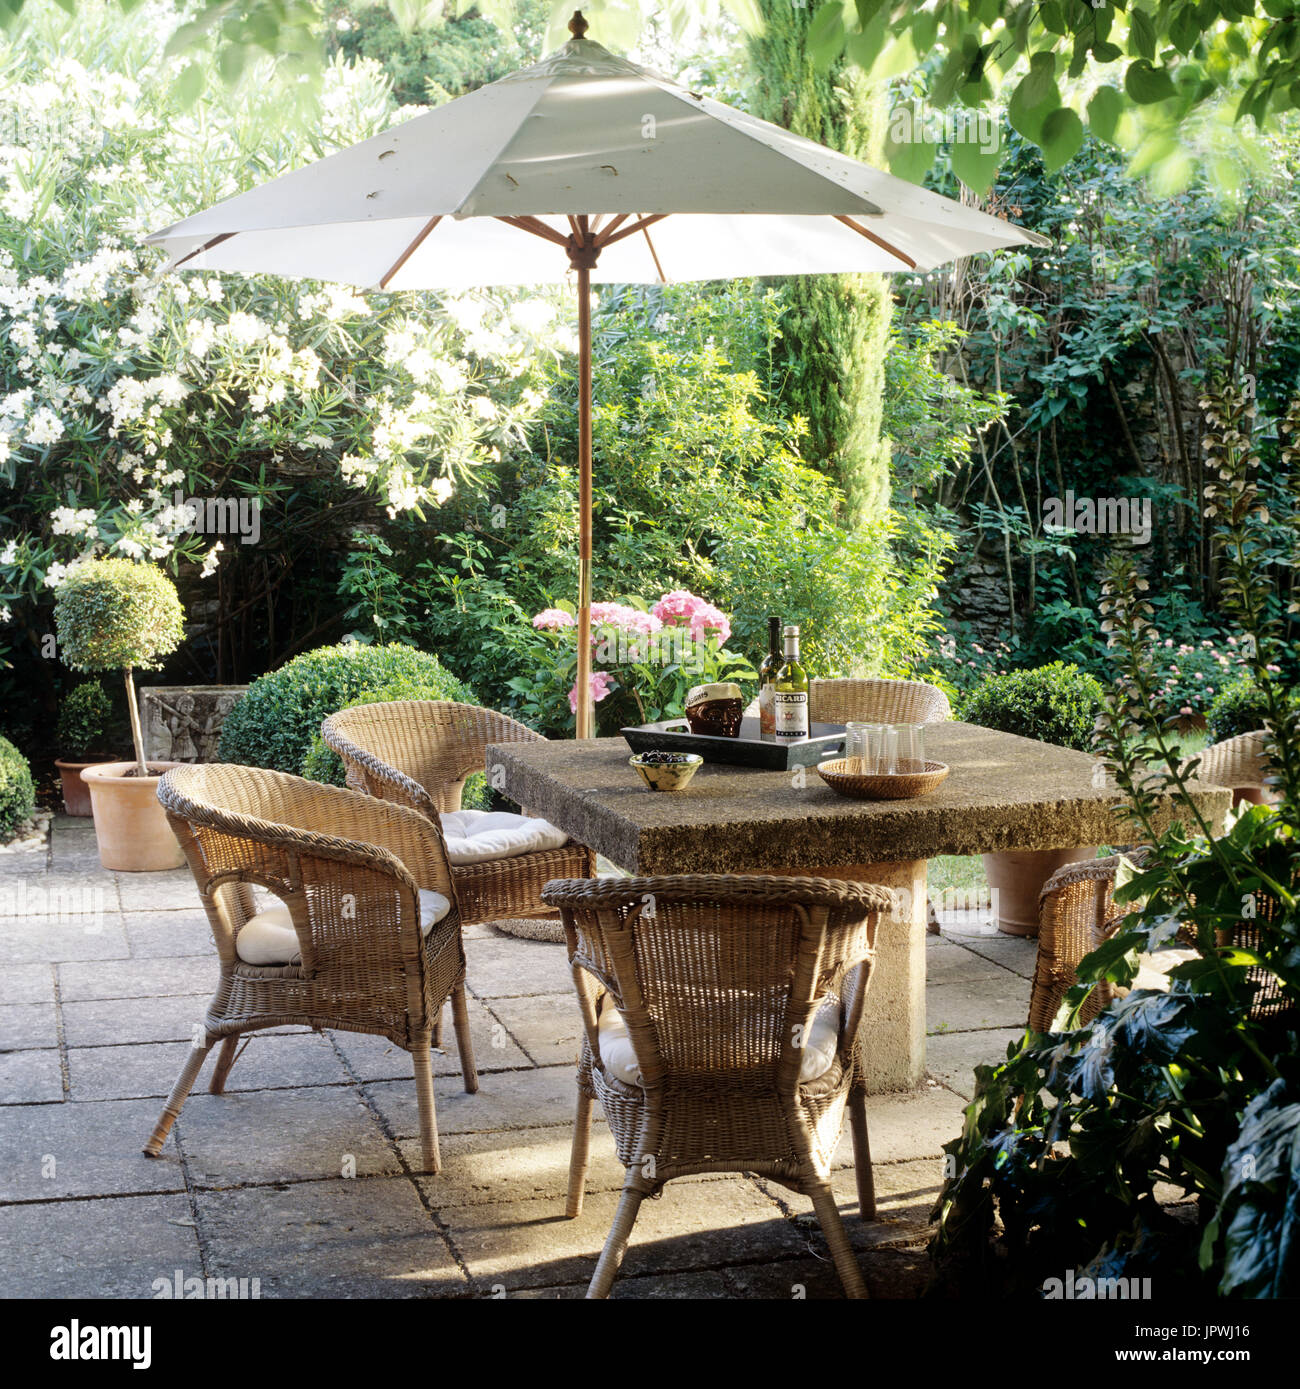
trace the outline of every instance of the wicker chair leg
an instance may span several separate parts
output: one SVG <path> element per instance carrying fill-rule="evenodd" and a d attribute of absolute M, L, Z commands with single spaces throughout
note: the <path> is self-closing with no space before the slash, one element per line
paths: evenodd
<path fill-rule="evenodd" d="M 413 1066 L 419 1116 L 420 1135 L 424 1170 L 430 1174 L 437 1174 L 441 1167 L 432 1075 L 431 1040 L 429 1034 L 415 1038 L 412 1050 Z"/>
<path fill-rule="evenodd" d="M 468 1015 L 465 987 L 463 983 L 454 988 L 451 996 L 454 1028 L 464 1084 L 465 1093 L 477 1093 L 479 1084 Z"/>
<path fill-rule="evenodd" d="M 848 1104 L 849 1110 L 860 1218 L 865 1221 L 874 1221 L 877 1215 L 873 1173 L 864 1092 L 856 1086 L 850 1092 Z"/>
<path fill-rule="evenodd" d="M 606 1299 L 621 1266 L 644 1193 L 634 1188 L 625 1187 L 610 1231 L 599 1259 L 586 1295 L 588 1299 Z"/>
<path fill-rule="evenodd" d="M 579 1089 L 573 1134 L 566 1206 L 566 1216 L 571 1219 L 579 1217 L 582 1212 L 585 1193 L 585 1184 L 589 1163 L 590 1136 L 593 1096 Z"/>
<path fill-rule="evenodd" d="M 859 1267 L 843 1225 L 841 1217 L 829 1184 L 822 1182 L 808 1189 L 818 1219 L 847 1297 L 851 1299 L 867 1299 L 868 1292 Z"/>
<path fill-rule="evenodd" d="M 235 1061 L 240 1037 L 238 1033 L 225 1037 L 220 1050 L 209 1085 L 209 1093 L 216 1095 L 224 1093 L 225 1085 L 230 1071 Z"/>
<path fill-rule="evenodd" d="M 443 1026 L 445 1005 L 438 1008 L 436 1017 L 434 1021 L 432 1035 L 432 1046 L 439 1049 L 443 1047 Z"/>
<path fill-rule="evenodd" d="M 193 1047 L 190 1051 L 154 1129 L 143 1149 L 145 1156 L 158 1157 L 171 1128 L 192 1088 L 211 1048 L 210 1042 L 201 1047 Z"/>

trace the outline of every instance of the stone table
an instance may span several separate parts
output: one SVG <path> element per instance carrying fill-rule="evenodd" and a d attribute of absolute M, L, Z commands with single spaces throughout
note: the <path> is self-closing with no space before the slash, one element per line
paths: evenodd
<path fill-rule="evenodd" d="M 860 802 L 833 793 L 809 767 L 775 772 L 718 764 L 704 764 L 683 792 L 650 793 L 627 762 L 630 752 L 622 738 L 490 745 L 486 758 L 490 784 L 632 874 L 702 873 L 789 873 L 882 883 L 899 893 L 900 910 L 879 927 L 876 967 L 864 1014 L 864 1054 L 873 1091 L 911 1089 L 924 1074 L 924 991 L 927 860 L 934 856 L 1131 842 L 1136 830 L 1118 811 L 1123 793 L 1102 778 L 1093 756 L 973 725 L 951 722 L 927 726 L 927 756 L 949 764 L 951 774 L 938 789 L 914 801 Z M 1195 793 L 1199 812 L 1217 829 L 1230 805 L 1228 790 L 1208 789 Z M 1166 797 L 1157 819 L 1158 830 L 1181 818 L 1172 797 Z"/>

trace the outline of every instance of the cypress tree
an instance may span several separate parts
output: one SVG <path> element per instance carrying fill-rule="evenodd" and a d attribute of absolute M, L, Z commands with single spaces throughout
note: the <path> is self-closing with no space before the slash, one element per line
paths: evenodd
<path fill-rule="evenodd" d="M 785 382 L 785 404 L 809 422 L 804 448 L 806 460 L 836 478 L 847 495 L 850 522 L 868 519 L 886 510 L 890 497 L 888 441 L 881 437 L 884 366 L 891 312 L 888 282 L 880 275 L 792 276 L 778 364 Z M 816 6 L 784 0 L 758 0 L 765 23 L 764 34 L 749 41 L 750 62 L 755 81 L 754 114 L 867 162 L 879 162 L 885 128 L 884 85 L 868 89 L 858 71 L 839 62 L 826 73 L 816 71 L 807 53 L 806 37 Z"/>

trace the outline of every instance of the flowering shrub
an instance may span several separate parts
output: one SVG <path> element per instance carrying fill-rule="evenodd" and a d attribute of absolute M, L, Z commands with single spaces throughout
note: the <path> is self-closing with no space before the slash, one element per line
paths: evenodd
<path fill-rule="evenodd" d="M 1177 643 L 1167 638 L 1153 650 L 1153 670 L 1161 696 L 1170 707 L 1183 716 L 1206 714 L 1218 694 L 1233 681 L 1247 654 L 1236 637 L 1229 636 L 1221 645 L 1207 638 L 1194 643 Z"/>
<path fill-rule="evenodd" d="M 732 630 L 729 618 L 709 602 L 685 590 L 673 590 L 648 607 L 639 598 L 592 604 L 592 652 L 591 697 L 598 706 L 614 697 L 608 713 L 598 708 L 598 720 L 613 730 L 634 716 L 638 723 L 681 717 L 689 687 L 713 681 L 753 679 L 756 673 L 747 659 L 724 648 Z M 530 647 L 527 673 L 508 682 L 524 719 L 556 732 L 572 728 L 578 701 L 576 619 L 570 606 L 544 608 L 530 620 L 539 638 Z M 564 720 L 561 700 L 567 700 L 571 718 Z"/>
<path fill-rule="evenodd" d="M 173 58 L 143 36 L 171 20 L 173 8 L 153 0 L 127 14 L 104 0 L 86 0 L 71 17 L 52 6 L 29 7 L 22 25 L 0 31 L 6 98 L 0 145 L 0 511 L 7 519 L 0 555 L 0 622 L 17 625 L 13 647 L 30 646 L 45 624 L 35 611 L 78 558 L 95 554 L 190 564 L 206 579 L 241 547 L 195 525 L 187 497 L 248 497 L 285 524 L 265 523 L 260 546 L 277 545 L 277 532 L 311 536 L 333 506 L 355 520 L 358 503 L 371 502 L 390 518 L 434 507 L 517 441 L 543 402 L 540 373 L 546 356 L 573 344 L 571 319 L 557 294 L 359 294 L 341 285 L 193 271 L 161 276 L 161 253 L 139 243 L 145 234 L 268 177 L 376 133 L 414 113 L 397 109 L 377 63 L 336 61 L 324 75 L 319 109 L 297 112 L 252 79 L 233 92 L 212 72 L 193 106 L 184 105 L 174 84 L 193 53 Z"/>

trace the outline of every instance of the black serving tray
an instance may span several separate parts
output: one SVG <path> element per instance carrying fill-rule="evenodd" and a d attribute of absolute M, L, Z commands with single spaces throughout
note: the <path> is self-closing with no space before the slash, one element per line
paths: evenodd
<path fill-rule="evenodd" d="M 634 754 L 658 750 L 699 754 L 705 761 L 781 771 L 800 766 L 812 766 L 826 759 L 843 755 L 845 726 L 836 724 L 812 723 L 808 739 L 788 743 L 761 738 L 759 721 L 755 718 L 743 718 L 739 737 L 733 738 L 692 733 L 685 718 L 622 728 L 621 733 Z"/>

